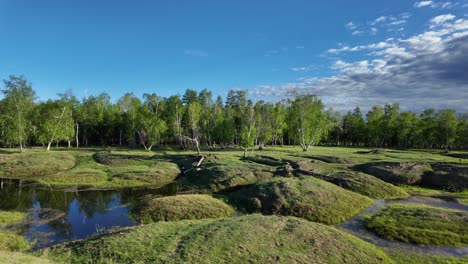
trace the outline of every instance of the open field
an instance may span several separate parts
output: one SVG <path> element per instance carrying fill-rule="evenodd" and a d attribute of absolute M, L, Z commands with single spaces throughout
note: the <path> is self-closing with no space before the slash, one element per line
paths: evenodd
<path fill-rule="evenodd" d="M 200 158 L 194 151 L 166 148 L 149 151 L 120 148 L 108 148 L 60 149 L 49 152 L 39 149 L 27 150 L 24 154 L 10 149 L 0 149 L 0 177 L 36 181 L 65 193 L 55 193 L 50 202 L 60 204 L 60 197 L 72 201 L 66 190 L 116 190 L 132 204 L 131 218 L 141 223 L 156 223 L 114 231 L 110 234 L 54 247 L 47 256 L 37 252 L 42 260 L 70 263 L 99 263 L 135 261 L 166 262 L 231 262 L 253 260 L 260 262 L 283 263 L 295 260 L 299 262 L 402 263 L 409 261 L 407 255 L 392 251 L 387 253 L 345 232 L 327 226 L 347 221 L 369 207 L 375 199 L 407 199 L 412 195 L 434 197 L 464 206 L 468 200 L 468 190 L 464 187 L 468 181 L 467 169 L 468 161 L 439 151 L 401 150 L 388 149 L 377 154 L 369 153 L 369 149 L 324 147 L 314 147 L 305 153 L 298 147 L 268 147 L 261 151 L 255 151 L 250 158 L 243 158 L 243 151 L 236 149 L 202 149 L 203 161 L 198 165 Z M 456 238 L 456 233 L 467 233 L 462 229 L 468 225 L 466 217 L 451 219 L 452 211 L 393 205 L 369 217 L 369 228 L 384 237 L 412 243 L 461 246 L 466 245 L 464 236 Z M 0 240 L 7 241 L 0 252 L 0 261 L 7 256 L 23 261 L 35 261 L 34 257 L 13 251 L 22 251 L 32 246 L 15 230 L 0 230 Z M 464 262 L 462 258 L 414 253 L 410 263 L 451 263 Z M 23 221 L 28 214 L 0 211 L 0 227 Z M 81 206 L 91 206 L 101 214 L 106 214 L 105 204 L 112 205 L 112 195 L 95 204 L 78 195 Z M 135 198 L 128 195 L 126 189 L 141 188 L 143 196 Z M 403 235 L 394 227 L 396 222 L 409 225 Z M 64 215 L 69 213 L 67 205 L 60 207 L 56 213 Z M 236 217 L 237 214 L 261 213 L 268 216 L 255 215 Z M 429 226 L 440 227 L 441 230 L 426 231 Z M 10 209 L 15 201 L 4 202 Z"/>

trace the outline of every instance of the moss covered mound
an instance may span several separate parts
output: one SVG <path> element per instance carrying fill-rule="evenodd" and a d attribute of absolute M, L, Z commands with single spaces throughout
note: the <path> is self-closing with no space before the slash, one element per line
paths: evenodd
<path fill-rule="evenodd" d="M 338 172 L 324 175 L 314 175 L 318 178 L 327 181 L 344 188 L 375 199 L 384 199 L 401 198 L 409 196 L 405 191 L 398 187 L 370 175 L 359 172 L 345 171 Z"/>
<path fill-rule="evenodd" d="M 303 218 L 309 220 L 329 224 L 335 224 L 340 223 L 359 213 L 371 205 L 372 200 L 359 194 L 349 191 L 327 182 L 308 176 L 299 178 L 286 178 L 282 177 L 260 182 L 230 194 L 230 200 L 240 208 L 250 213 L 259 212 L 266 214 L 291 215 Z"/>
<path fill-rule="evenodd" d="M 468 245 L 468 213 L 461 211 L 443 209 L 434 207 L 415 205 L 391 205 L 370 216 L 365 217 L 365 223 L 367 228 L 378 235 L 387 239 L 425 245 L 448 246 L 464 246 Z"/>
<path fill-rule="evenodd" d="M 449 191 L 454 192 L 460 192 L 468 189 L 468 164 L 458 163 L 431 163 L 432 170 L 425 173 L 421 182 L 421 185 L 425 187 L 440 189 Z"/>
<path fill-rule="evenodd" d="M 369 163 L 355 166 L 354 168 L 377 177 L 387 182 L 394 184 L 407 184 L 411 185 L 420 183 L 421 180 L 424 173 L 431 170 L 431 167 L 427 164 L 423 163 L 407 162 L 372 162 L 374 163 Z"/>
<path fill-rule="evenodd" d="M 154 221 L 171 221 L 187 219 L 221 218 L 230 216 L 235 212 L 232 208 L 223 202 L 208 195 L 199 195 L 196 194 L 192 195 L 182 195 L 154 198 L 147 201 L 145 206 L 137 215 L 139 220 L 146 223 Z"/>
<path fill-rule="evenodd" d="M 71 168 L 75 165 L 75 158 L 69 154 L 63 153 L 43 153 L 36 152 L 32 153 L 27 153 L 3 155 L 8 157 L 4 158 L 0 158 L 0 177 L 30 177 L 50 175 L 63 171 L 65 171 Z"/>
<path fill-rule="evenodd" d="M 158 161 L 150 166 L 144 165 L 120 166 L 113 166 L 108 169 L 108 173 L 110 176 L 110 185 L 117 186 L 149 186 L 147 185 L 156 186 L 163 186 L 170 183 L 174 181 L 180 173 L 180 171 L 177 165 L 169 162 Z"/>
<path fill-rule="evenodd" d="M 100 151 L 93 154 L 93 159 L 98 163 L 105 165 L 124 165 L 137 163 L 148 160 L 152 157 L 150 152 L 144 153 L 137 152 L 132 154 L 126 151 Z"/>
<path fill-rule="evenodd" d="M 52 249 L 49 255 L 55 259 L 68 263 L 393 263 L 384 252 L 372 245 L 336 228 L 291 217 L 249 215 L 225 219 L 191 220 L 172 222 L 161 222 L 129 229 L 76 244 L 71 244 Z"/>
<path fill-rule="evenodd" d="M 233 156 L 227 157 L 218 156 L 216 159 L 208 159 L 202 163 L 200 167 L 185 174 L 184 183 L 196 188 L 207 189 L 214 192 L 230 189 L 234 189 L 246 185 L 252 184 L 260 180 L 272 178 L 276 171 L 275 167 L 270 166 L 253 162 L 248 160 Z"/>

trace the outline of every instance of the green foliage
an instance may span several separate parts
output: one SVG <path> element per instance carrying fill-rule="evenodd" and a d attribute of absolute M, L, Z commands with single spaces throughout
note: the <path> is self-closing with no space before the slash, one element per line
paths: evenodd
<path fill-rule="evenodd" d="M 230 194 L 230 200 L 240 208 L 250 213 L 255 212 L 261 212 L 265 214 L 292 215 L 312 221 L 330 224 L 336 224 L 344 221 L 359 213 L 371 205 L 372 201 L 368 198 L 341 188 L 327 182 L 312 177 L 292 178 L 285 178 L 281 177 L 259 182 L 250 186 Z"/>
<path fill-rule="evenodd" d="M 4 80 L 5 87 L 2 91 L 4 95 L 2 102 L 3 106 L 1 110 L 0 118 L 2 119 L 3 129 L 2 128 L 4 142 L 8 144 L 14 144 L 19 146 L 22 152 L 23 148 L 28 139 L 28 132 L 31 127 L 31 122 L 29 118 L 34 106 L 35 92 L 25 78 L 21 76 L 19 77 L 11 75 L 8 80 Z"/>
<path fill-rule="evenodd" d="M 221 201 L 208 195 L 203 195 L 195 194 L 193 195 L 180 195 L 156 198 L 150 199 L 146 202 L 141 211 L 137 213 L 137 219 L 145 223 L 156 221 L 172 221 L 189 219 L 221 218 L 230 216 L 235 212 L 232 208 Z"/>
<path fill-rule="evenodd" d="M 448 246 L 464 246 L 468 245 L 468 213 L 461 211 L 443 209 L 434 207 L 414 205 L 390 205 L 374 214 L 365 218 L 366 227 L 377 234 L 387 239 L 425 245 Z"/>
<path fill-rule="evenodd" d="M 122 230 L 111 234 L 82 242 L 78 244 L 71 244 L 54 248 L 49 254 L 53 259 L 68 263 L 244 263 L 248 262 L 257 263 L 374 263 L 392 263 L 388 256 L 379 249 L 347 233 L 335 228 L 292 217 L 251 215 L 246 216 L 214 220 L 210 219 L 206 220 L 163 222 Z"/>
<path fill-rule="evenodd" d="M 306 95 L 296 95 L 294 101 L 292 101 L 289 115 L 291 124 L 291 131 L 295 137 L 295 138 L 300 144 L 303 150 L 306 151 L 311 145 L 318 144 L 331 127 L 329 121 L 323 111 L 324 105 L 316 95 L 308 94 Z"/>

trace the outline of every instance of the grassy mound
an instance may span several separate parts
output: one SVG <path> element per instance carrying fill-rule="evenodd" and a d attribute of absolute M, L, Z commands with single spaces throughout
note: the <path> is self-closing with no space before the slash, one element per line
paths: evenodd
<path fill-rule="evenodd" d="M 418 244 L 426 245 L 447 246 L 463 246 L 468 245 L 468 213 L 454 210 L 449 210 L 426 206 L 414 205 L 391 205 L 370 216 L 365 217 L 365 223 L 367 228 L 378 235 L 390 240 L 396 240 Z"/>
<path fill-rule="evenodd" d="M 146 202 L 146 206 L 137 214 L 139 220 L 146 223 L 154 221 L 171 221 L 187 219 L 221 218 L 230 216 L 235 212 L 231 207 L 219 200 L 207 195 L 194 195 L 182 195 L 154 198 Z"/>
<path fill-rule="evenodd" d="M 22 212 L 8 211 L 0 211 L 0 227 L 21 222 L 27 217 L 27 214 Z"/>
<path fill-rule="evenodd" d="M 55 152 L 51 153 L 37 152 L 32 153 L 27 153 L 3 155 L 0 156 L 8 156 L 0 158 L 0 177 L 35 177 L 55 174 L 59 172 L 67 170 L 71 168 L 75 165 L 75 161 L 74 157 L 66 153 L 61 153 Z"/>
<path fill-rule="evenodd" d="M 431 170 L 431 168 L 428 164 L 412 162 L 374 162 L 355 166 L 355 169 L 360 170 L 364 172 L 375 176 L 385 181 L 390 183 L 399 185 L 400 184 L 416 184 L 420 182 L 424 173 Z"/>
<path fill-rule="evenodd" d="M 105 188 L 138 187 L 148 186 L 155 187 L 160 187 L 173 182 L 180 173 L 179 167 L 174 163 L 164 160 L 153 159 L 151 153 L 134 151 L 134 155 L 130 155 L 128 151 L 105 151 L 96 153 L 88 152 L 76 153 L 76 166 L 69 170 L 61 172 L 55 175 L 40 177 L 39 181 L 45 184 L 49 184 L 63 186 L 77 185 L 101 187 Z M 108 166 L 96 162 L 97 158 L 112 152 L 112 155 L 118 157 L 112 160 L 123 158 L 125 162 L 112 163 Z"/>
<path fill-rule="evenodd" d="M 421 182 L 421 186 L 432 188 L 441 189 L 453 192 L 460 192 L 468 189 L 468 164 L 456 163 L 431 163 L 432 170 L 425 173 Z"/>
<path fill-rule="evenodd" d="M 105 165 L 125 165 L 134 164 L 140 162 L 145 161 L 151 158 L 151 153 L 149 152 L 143 153 L 139 152 L 135 152 L 131 153 L 127 151 L 101 151 L 94 154 L 93 153 L 93 157 L 96 162 Z"/>
<path fill-rule="evenodd" d="M 115 186 L 163 186 L 170 183 L 174 181 L 178 175 L 179 175 L 180 171 L 176 164 L 168 162 L 160 161 L 157 161 L 150 165 L 152 166 L 143 165 L 121 166 L 113 166 L 108 169 L 108 172 L 110 176 L 110 185 Z"/>
<path fill-rule="evenodd" d="M 340 223 L 359 213 L 372 204 L 372 200 L 359 194 L 343 189 L 332 184 L 312 177 L 292 178 L 284 178 L 282 177 L 260 182 L 230 194 L 230 200 L 240 208 L 250 213 L 257 212 L 261 212 L 267 214 L 290 215 L 300 217 L 309 220 L 329 224 L 335 224 Z"/>
<path fill-rule="evenodd" d="M 362 173 L 358 172 L 346 171 L 342 171 L 338 172 L 324 175 L 314 175 L 318 178 L 332 183 L 341 187 L 366 196 L 377 199 L 387 199 L 407 197 L 408 195 L 405 191 L 398 187 L 391 184 L 385 182 L 375 177 Z"/>
<path fill-rule="evenodd" d="M 191 186 L 212 191 L 220 191 L 232 188 L 237 188 L 241 186 L 251 184 L 263 179 L 267 179 L 272 178 L 277 168 L 254 162 L 234 156 L 225 156 L 219 156 L 216 158 L 209 158 L 201 164 L 198 170 L 193 170 L 186 174 L 184 178 L 184 183 Z"/>
<path fill-rule="evenodd" d="M 172 222 L 163 222 L 141 226 L 85 241 L 79 244 L 72 244 L 52 249 L 49 255 L 55 259 L 69 263 L 392 263 L 388 256 L 379 249 L 347 233 L 334 228 L 292 217 L 250 215 L 246 216 L 214 220 L 191 220 Z"/>

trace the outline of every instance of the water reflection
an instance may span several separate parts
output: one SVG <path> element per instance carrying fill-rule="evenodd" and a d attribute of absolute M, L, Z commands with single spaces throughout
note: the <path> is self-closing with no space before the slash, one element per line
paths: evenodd
<path fill-rule="evenodd" d="M 61 189 L 56 189 L 30 181 L 7 179 L 0 179 L 0 210 L 16 210 L 28 212 L 29 216 L 27 221 L 20 227 L 24 236 L 31 240 L 37 241 L 35 247 L 43 247 L 66 241 L 85 238 L 98 233 L 107 231 L 113 228 L 138 225 L 135 221 L 130 218 L 129 212 L 138 205 L 141 197 L 149 193 L 161 193 L 159 190 L 141 190 L 135 189 L 79 191 L 75 188 Z M 162 193 L 168 195 L 175 187 L 169 186 Z"/>

